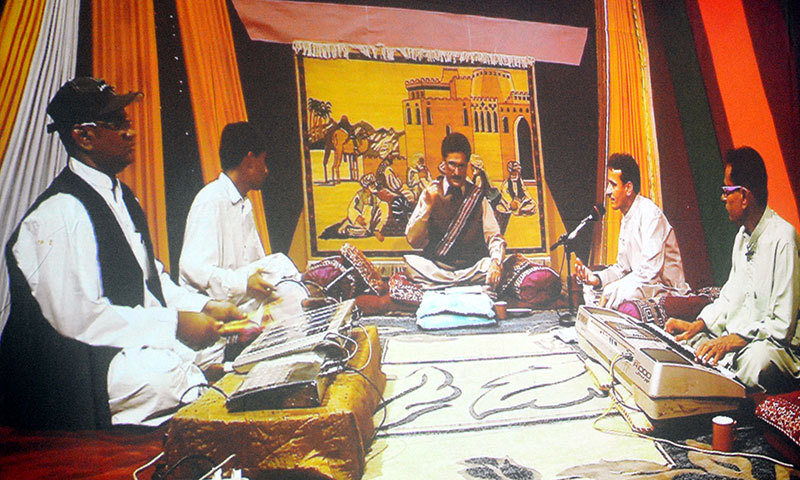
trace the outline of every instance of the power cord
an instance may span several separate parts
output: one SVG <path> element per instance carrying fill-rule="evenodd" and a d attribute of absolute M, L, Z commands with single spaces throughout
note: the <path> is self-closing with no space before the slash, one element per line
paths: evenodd
<path fill-rule="evenodd" d="M 164 456 L 164 452 L 162 451 L 156 456 L 145 464 L 138 468 L 133 472 L 133 478 L 134 480 L 138 480 L 138 474 L 142 472 L 144 470 L 148 468 L 157 462 L 160 458 Z"/>
<path fill-rule="evenodd" d="M 382 429 L 388 416 L 388 409 L 384 398 L 381 390 L 375 385 L 373 381 L 359 370 L 355 369 L 351 367 L 345 366 L 345 371 L 353 372 L 359 375 L 366 380 L 371 387 L 376 391 L 379 397 L 380 401 L 377 409 L 382 408 L 384 413 L 383 417 L 379 425 L 375 428 L 372 436 L 370 439 L 370 444 L 372 444 L 377 436 L 378 431 Z"/>
<path fill-rule="evenodd" d="M 609 390 L 612 396 L 613 401 L 618 405 L 628 410 L 644 413 L 638 406 L 631 406 L 625 403 L 624 400 L 619 397 L 615 386 L 622 383 L 616 379 L 615 372 L 616 363 L 620 360 L 624 360 L 630 363 L 633 361 L 633 354 L 630 352 L 625 352 L 622 354 L 617 354 L 612 361 L 610 365 L 610 370 L 611 382 Z"/>
<path fill-rule="evenodd" d="M 207 388 L 215 391 L 221 394 L 227 401 L 228 395 L 220 388 L 218 386 L 207 383 L 199 383 L 201 384 L 196 384 L 189 387 L 185 390 L 179 399 L 179 405 L 184 405 L 188 404 L 184 401 L 186 394 L 195 389 L 200 388 Z"/>
<path fill-rule="evenodd" d="M 211 467 L 215 466 L 215 462 L 205 455 L 199 454 L 191 454 L 183 457 L 174 464 L 170 466 L 165 464 L 158 466 L 152 476 L 152 480 L 166 480 L 174 473 L 177 468 L 188 462 L 205 462 Z M 199 467 L 199 465 L 194 465 L 196 471 Z M 204 467 L 205 469 L 210 467 Z"/>
<path fill-rule="evenodd" d="M 615 385 L 622 383 L 615 378 L 615 366 L 617 361 L 624 360 L 631 362 L 633 358 L 632 352 L 624 352 L 626 353 L 616 355 L 611 362 L 610 369 L 611 380 L 610 391 L 612 395 L 612 402 L 609 406 L 593 423 L 593 428 L 598 431 L 605 433 L 632 438 L 640 438 L 656 442 L 666 443 L 677 448 L 703 453 L 731 457 L 741 456 L 742 457 L 762 459 L 788 468 L 794 468 L 794 465 L 776 459 L 765 455 L 745 452 L 726 452 L 710 449 L 701 448 L 675 442 L 671 440 L 634 431 L 628 432 L 600 428 L 597 424 L 616 406 L 620 406 L 626 409 L 644 413 L 639 407 L 635 407 L 625 404 L 623 400 L 617 397 Z"/>

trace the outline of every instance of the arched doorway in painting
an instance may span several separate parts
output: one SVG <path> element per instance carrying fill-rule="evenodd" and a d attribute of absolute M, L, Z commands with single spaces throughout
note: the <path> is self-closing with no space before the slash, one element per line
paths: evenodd
<path fill-rule="evenodd" d="M 531 138 L 531 132 L 530 125 L 524 117 L 518 117 L 516 124 L 516 152 L 517 158 L 521 165 L 521 175 L 524 180 L 536 180 L 533 162 L 533 156 Z"/>

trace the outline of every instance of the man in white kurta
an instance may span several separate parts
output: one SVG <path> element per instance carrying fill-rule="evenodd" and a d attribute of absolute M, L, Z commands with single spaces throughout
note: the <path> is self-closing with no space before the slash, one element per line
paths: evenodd
<path fill-rule="evenodd" d="M 194 362 L 197 353 L 176 338 L 177 311 L 201 312 L 209 300 L 207 296 L 191 293 L 174 284 L 159 262 L 155 261 L 158 271 L 150 273 L 159 277 L 168 307 L 163 307 L 146 287 L 143 308 L 133 308 L 114 305 L 102 296 L 93 228 L 85 209 L 75 198 L 67 195 L 56 195 L 42 203 L 22 224 L 13 251 L 45 316 L 59 333 L 91 345 L 108 345 L 123 348 L 112 361 L 108 374 L 109 403 L 114 424 L 134 424 L 157 425 L 163 418 L 146 419 L 152 414 L 176 405 L 182 395 L 185 402 L 195 399 L 199 391 L 187 391 L 190 387 L 207 383 L 203 373 Z M 147 272 L 147 254 L 140 234 L 136 231 L 121 197 L 121 188 L 104 174 L 74 159 L 69 159 L 69 168 L 101 195 L 113 212 L 143 271 Z M 155 376 L 150 373 L 159 371 L 166 374 Z"/>
<path fill-rule="evenodd" d="M 800 359 L 797 355 L 800 343 L 797 327 L 797 317 L 800 306 L 800 260 L 798 256 L 800 241 L 794 228 L 766 205 L 766 173 L 761 158 L 752 148 L 742 147 L 731 152 L 726 159 L 725 184 L 722 197 L 732 221 L 740 225 L 732 250 L 732 265 L 728 279 L 721 289 L 719 298 L 704 308 L 693 323 L 671 318 L 664 327 L 669 331 L 680 334 L 675 339 L 686 340 L 695 347 L 697 356 L 706 363 L 719 364 L 732 370 L 744 384 L 751 387 L 759 385 L 768 390 L 784 390 L 793 388 L 795 378 L 800 377 Z"/>
<path fill-rule="evenodd" d="M 268 171 L 265 161 L 266 147 L 261 134 L 251 124 L 240 122 L 224 127 L 220 148 L 221 154 L 235 157 L 222 163 L 227 166 L 217 179 L 209 183 L 198 192 L 188 214 L 180 262 L 180 283 L 193 291 L 204 293 L 215 299 L 230 301 L 239 305 L 246 311 L 253 311 L 264 298 L 281 297 L 281 292 L 302 290 L 298 283 L 301 275 L 293 262 L 283 253 L 267 255 L 257 230 L 251 202 L 246 195 L 248 191 L 259 188 L 266 178 Z"/>
<path fill-rule="evenodd" d="M 680 251 L 674 231 L 660 208 L 649 199 L 639 194 L 639 170 L 635 160 L 627 154 L 614 154 L 609 158 L 608 181 L 606 192 L 612 208 L 620 210 L 623 215 L 620 226 L 617 262 L 606 269 L 592 272 L 585 268 L 579 259 L 576 260 L 576 276 L 585 283 L 602 292 L 600 302 L 607 307 L 616 308 L 625 300 L 648 299 L 667 294 L 685 294 L 691 289 L 685 280 Z"/>
<path fill-rule="evenodd" d="M 135 134 L 124 108 L 141 94 L 118 95 L 101 80 L 80 77 L 62 86 L 46 110 L 54 120 L 50 130 L 57 130 L 71 157 L 66 167 L 28 213 L 10 240 L 7 252 L 13 274 L 11 314 L 2 339 L 4 369 L 15 372 L 15 378 L 5 378 L 6 386 L 19 383 L 20 391 L 33 392 L 54 407 L 52 411 L 40 411 L 37 418 L 16 418 L 15 422 L 49 428 L 81 428 L 104 427 L 104 423 L 156 425 L 164 421 L 178 402 L 195 400 L 207 379 L 195 363 L 196 351 L 218 340 L 222 319 L 241 316 L 235 306 L 216 302 L 175 285 L 151 253 L 146 220 L 132 193 L 115 176 L 133 161 Z M 104 419 L 102 404 L 94 408 L 98 415 L 76 414 L 75 407 L 62 407 L 74 399 L 59 398 L 62 385 L 76 385 L 76 399 L 84 385 L 106 385 L 107 392 L 95 391 L 96 399 L 107 403 L 111 418 Z M 67 365 L 55 380 L 42 384 L 35 373 L 25 373 L 28 369 L 46 376 L 54 366 Z M 48 357 L 77 342 L 81 358 Z M 36 352 L 30 363 L 18 364 L 7 352 Z M 15 408 L 38 399 L 22 398 Z M 6 391 L 8 401 L 19 391 Z M 97 359 L 112 351 L 106 362 Z"/>

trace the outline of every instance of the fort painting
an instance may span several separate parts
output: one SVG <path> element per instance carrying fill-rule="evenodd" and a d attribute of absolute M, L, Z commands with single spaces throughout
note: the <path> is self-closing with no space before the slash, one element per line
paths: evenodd
<path fill-rule="evenodd" d="M 305 107 L 301 114 L 308 237 L 312 257 L 332 255 L 345 242 L 353 243 L 370 256 L 394 258 L 412 251 L 404 236 L 404 229 L 422 189 L 439 176 L 440 144 L 446 134 L 459 131 L 470 140 L 474 153 L 469 174 L 474 182 L 486 185 L 487 197 L 506 236 L 510 252 L 544 252 L 543 183 L 533 87 L 533 69 L 441 65 L 357 59 L 317 59 L 297 56 L 298 78 L 301 105 Z"/>

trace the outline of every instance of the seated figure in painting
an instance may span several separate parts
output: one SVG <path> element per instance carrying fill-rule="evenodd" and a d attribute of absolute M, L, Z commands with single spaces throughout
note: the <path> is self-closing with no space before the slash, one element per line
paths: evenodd
<path fill-rule="evenodd" d="M 383 241 L 384 237 L 381 231 L 388 217 L 386 204 L 377 197 L 377 184 L 375 175 L 370 173 L 362 176 L 359 182 L 361 187 L 352 198 L 347 209 L 347 216 L 338 227 L 338 233 L 345 238 L 361 238 L 375 236 L 379 241 Z"/>
<path fill-rule="evenodd" d="M 219 300 L 227 300 L 242 306 L 246 310 L 254 310 L 263 300 L 286 296 L 296 296 L 300 273 L 292 261 L 283 253 L 266 254 L 256 227 L 252 205 L 246 194 L 252 190 L 260 189 L 268 175 L 266 141 L 262 133 L 247 121 L 228 124 L 221 134 L 219 151 L 223 172 L 198 192 L 189 211 L 180 259 L 180 283 L 187 288 Z"/>
<path fill-rule="evenodd" d="M 412 163 L 409 167 L 407 177 L 407 184 L 413 195 L 413 202 L 416 202 L 420 197 L 422 193 L 431 183 L 430 173 L 426 166 L 424 157 L 421 153 L 417 153 L 412 156 Z"/>
<path fill-rule="evenodd" d="M 411 246 L 422 250 L 422 255 L 405 255 L 406 270 L 411 279 L 420 283 L 431 285 L 464 284 L 485 284 L 494 289 L 499 283 L 506 246 L 493 212 L 482 190 L 466 179 L 471 149 L 468 139 L 461 133 L 451 133 L 443 139 L 441 146 L 443 177 L 438 179 L 424 190 L 408 223 L 406 230 L 406 238 Z"/>
<path fill-rule="evenodd" d="M 375 175 L 378 197 L 389 205 L 389 216 L 385 222 L 382 232 L 384 235 L 397 236 L 402 236 L 409 217 L 413 208 L 414 194 L 397 175 L 393 166 L 396 159 L 401 158 L 395 153 L 388 153 L 378 166 Z"/>
<path fill-rule="evenodd" d="M 509 173 L 509 177 L 501 184 L 500 193 L 502 199 L 497 208 L 499 212 L 511 215 L 524 216 L 529 216 L 534 215 L 537 211 L 537 204 L 533 198 L 526 189 L 521 177 L 521 166 L 519 162 L 515 161 L 510 161 L 507 166 Z"/>
<path fill-rule="evenodd" d="M 616 153 L 609 157 L 606 194 L 613 209 L 621 211 L 623 216 L 620 227 L 617 262 L 604 270 L 593 271 L 586 267 L 579 258 L 575 259 L 575 277 L 601 294 L 599 304 L 616 309 L 626 300 L 648 299 L 668 294 L 686 294 L 690 289 L 685 280 L 681 257 L 675 233 L 662 211 L 649 199 L 640 194 L 640 175 L 639 168 L 634 158 L 627 154 Z"/>

